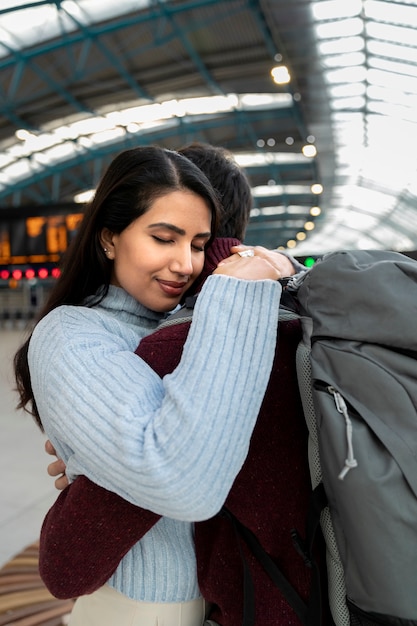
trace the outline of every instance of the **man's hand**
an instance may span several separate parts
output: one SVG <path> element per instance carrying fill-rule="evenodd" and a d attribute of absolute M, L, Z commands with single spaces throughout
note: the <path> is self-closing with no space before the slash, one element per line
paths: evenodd
<path fill-rule="evenodd" d="M 250 249 L 254 250 L 255 255 L 265 259 L 274 267 L 278 270 L 280 277 L 285 278 L 294 275 L 296 271 L 288 256 L 276 250 L 270 250 L 261 246 L 247 246 L 242 244 L 240 245 L 231 247 L 231 253 L 238 253 Z"/>
<path fill-rule="evenodd" d="M 47 473 L 52 477 L 58 477 L 55 481 L 55 487 L 59 490 L 63 490 L 68 486 L 69 482 L 65 472 L 66 472 L 66 467 L 65 462 L 58 458 L 54 462 L 50 463 L 47 468 Z M 56 456 L 56 452 L 51 442 L 48 439 L 45 444 L 45 450 L 49 455 Z"/>

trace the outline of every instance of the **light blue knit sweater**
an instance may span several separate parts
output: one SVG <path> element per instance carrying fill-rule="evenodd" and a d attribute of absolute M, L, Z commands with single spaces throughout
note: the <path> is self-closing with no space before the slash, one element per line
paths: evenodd
<path fill-rule="evenodd" d="M 36 326 L 30 343 L 29 362 L 34 394 L 46 433 L 67 465 L 67 473 L 71 479 L 81 474 L 130 501 L 164 516 L 123 559 L 109 583 L 119 591 L 139 601 L 180 602 L 199 597 L 191 522 L 207 519 L 219 511 L 246 456 L 250 438 L 268 381 L 275 349 L 281 286 L 275 281 L 246 281 L 219 275 L 208 278 L 199 296 L 181 362 L 175 371 L 161 380 L 146 363 L 133 353 L 139 341 L 156 327 L 161 316 L 144 308 L 121 289 L 112 286 L 104 301 L 94 308 L 65 306 L 55 309 Z"/>

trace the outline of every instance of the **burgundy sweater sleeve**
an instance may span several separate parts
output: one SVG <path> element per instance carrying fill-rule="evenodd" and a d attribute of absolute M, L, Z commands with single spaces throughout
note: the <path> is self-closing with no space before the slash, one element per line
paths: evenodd
<path fill-rule="evenodd" d="M 138 540 L 157 522 L 160 516 L 152 512 L 132 505 L 116 494 L 97 485 L 84 476 L 80 476 L 61 493 L 44 520 L 40 535 L 39 570 L 42 579 L 49 591 L 56 597 L 62 599 L 72 598 L 91 593 L 103 585 L 109 579 L 123 557 Z"/>
<path fill-rule="evenodd" d="M 93 592 L 103 585 L 114 572 L 120 561 L 136 542 L 160 519 L 159 515 L 129 503 L 116 494 L 97 485 L 84 476 L 80 476 L 62 492 L 47 514 L 42 527 L 40 537 L 39 569 L 43 582 L 54 596 L 62 599 L 73 598 Z M 161 377 L 173 370 L 180 360 L 183 346 L 189 330 L 189 322 L 164 328 L 143 339 L 136 351 L 137 355 L 144 359 Z"/>

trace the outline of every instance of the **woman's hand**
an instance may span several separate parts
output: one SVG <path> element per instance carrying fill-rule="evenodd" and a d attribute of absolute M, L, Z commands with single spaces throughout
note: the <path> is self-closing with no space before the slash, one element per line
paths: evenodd
<path fill-rule="evenodd" d="M 259 256 L 267 260 L 280 271 L 280 278 L 285 278 L 294 275 L 296 271 L 290 259 L 284 254 L 276 250 L 270 250 L 261 246 L 247 246 L 242 244 L 240 245 L 231 247 L 231 253 L 238 253 L 247 250 L 253 250 L 256 256 Z"/>
<path fill-rule="evenodd" d="M 265 255 L 257 254 L 257 248 L 252 248 L 248 246 L 238 246 L 242 249 L 219 263 L 216 269 L 213 273 L 227 275 L 248 280 L 262 280 L 266 279 L 277 280 L 281 278 L 282 274 L 278 264 L 273 262 Z"/>

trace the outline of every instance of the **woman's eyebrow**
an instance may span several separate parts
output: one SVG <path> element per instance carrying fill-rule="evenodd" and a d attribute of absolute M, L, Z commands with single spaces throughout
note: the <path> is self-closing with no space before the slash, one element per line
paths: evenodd
<path fill-rule="evenodd" d="M 172 224 L 163 222 L 158 222 L 160 223 L 149 224 L 148 229 L 161 227 L 172 231 L 182 236 L 186 234 L 186 231 Z M 211 232 L 206 232 L 202 233 L 199 233 L 194 236 L 197 238 L 204 238 L 209 237 L 211 236 Z"/>

